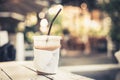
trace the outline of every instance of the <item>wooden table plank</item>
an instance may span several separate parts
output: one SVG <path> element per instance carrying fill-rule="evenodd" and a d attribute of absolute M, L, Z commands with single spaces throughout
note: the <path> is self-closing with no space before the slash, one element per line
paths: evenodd
<path fill-rule="evenodd" d="M 10 80 L 10 79 L 0 68 L 0 80 Z"/>
<path fill-rule="evenodd" d="M 53 78 L 53 75 L 48 75 L 50 76 L 45 77 L 45 76 L 35 74 L 37 73 L 33 71 L 31 71 L 33 70 L 35 70 L 33 64 L 33 62 L 31 61 L 27 61 L 25 62 L 8 62 L 0 63 L 0 68 L 1 68 L 7 73 L 8 73 L 9 76 L 14 80 L 50 80 L 49 78 L 51 78 Z M 67 72 L 63 70 L 60 70 L 60 68 L 55 76 L 54 75 L 54 80 L 94 80 L 89 78 L 83 76 L 77 75 Z M 3 78 L 5 78 L 1 80 L 11 80 L 1 71 L 0 75 L 0 79 Z M 27 68 L 31 68 L 29 69 Z M 31 70 L 29 70 L 31 69 L 33 69 Z M 48 79 L 47 77 L 48 77 L 49 77 Z"/>
<path fill-rule="evenodd" d="M 35 76 L 35 73 L 23 67 L 17 63 L 11 62 L 9 63 L 5 63 L 4 65 L 4 63 L 0 65 L 0 67 L 6 71 L 11 77 L 13 80 L 25 80 L 30 79 Z M 30 76 L 31 75 L 33 76 Z"/>

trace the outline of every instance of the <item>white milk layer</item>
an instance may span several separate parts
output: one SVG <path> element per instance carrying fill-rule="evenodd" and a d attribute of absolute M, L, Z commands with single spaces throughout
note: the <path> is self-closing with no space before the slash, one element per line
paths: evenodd
<path fill-rule="evenodd" d="M 59 54 L 59 48 L 56 49 L 52 51 L 43 50 L 35 49 L 34 47 L 34 65 L 37 70 L 38 71 L 48 73 L 56 73 L 58 68 Z"/>

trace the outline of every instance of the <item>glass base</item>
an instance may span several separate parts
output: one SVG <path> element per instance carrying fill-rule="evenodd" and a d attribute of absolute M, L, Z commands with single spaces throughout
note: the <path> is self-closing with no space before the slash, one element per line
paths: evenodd
<path fill-rule="evenodd" d="M 47 73 L 39 71 L 37 71 L 37 74 L 40 75 L 55 75 L 57 73 Z"/>

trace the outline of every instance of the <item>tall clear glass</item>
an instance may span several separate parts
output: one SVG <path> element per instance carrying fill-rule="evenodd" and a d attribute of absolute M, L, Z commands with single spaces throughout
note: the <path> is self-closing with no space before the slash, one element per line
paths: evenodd
<path fill-rule="evenodd" d="M 32 37 L 34 38 L 34 65 L 37 71 L 38 76 L 39 75 L 44 74 L 46 75 L 51 74 L 56 74 L 58 68 L 59 54 L 60 49 L 61 45 L 60 43 L 61 37 L 59 36 L 51 36 L 44 35 L 40 36 L 36 36 Z"/>

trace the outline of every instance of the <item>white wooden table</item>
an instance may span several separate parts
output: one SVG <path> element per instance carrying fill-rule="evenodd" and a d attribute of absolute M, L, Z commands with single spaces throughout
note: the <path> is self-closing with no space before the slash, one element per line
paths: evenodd
<path fill-rule="evenodd" d="M 0 62 L 0 80 L 95 80 L 93 79 L 92 79 L 82 76 L 70 73 L 71 72 L 67 72 L 64 70 L 59 69 L 57 73 L 54 77 L 54 79 L 52 75 L 37 75 L 34 68 L 33 63 L 32 61 L 17 62 L 15 61 L 13 62 Z"/>

